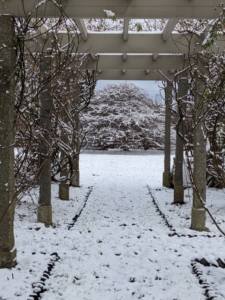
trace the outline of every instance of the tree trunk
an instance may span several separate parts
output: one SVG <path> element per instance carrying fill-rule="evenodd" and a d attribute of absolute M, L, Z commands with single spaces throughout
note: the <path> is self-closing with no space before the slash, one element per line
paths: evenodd
<path fill-rule="evenodd" d="M 202 97 L 205 88 L 205 84 L 197 74 L 196 78 L 195 99 L 195 114 L 194 119 L 195 123 L 194 138 L 194 171 L 193 176 L 195 188 L 194 186 L 193 191 L 193 203 L 191 219 L 191 229 L 201 231 L 207 230 L 205 226 L 206 218 L 206 212 L 200 199 L 201 198 L 205 203 L 206 199 L 206 133 L 204 115 L 204 98 Z M 198 65 L 201 72 L 204 68 L 200 54 L 198 54 Z"/>
<path fill-rule="evenodd" d="M 10 16 L 0 16 L 0 94 L 0 186 L 1 190 L 0 211 L 0 268 L 11 268 L 15 266 L 16 262 L 16 253 L 14 237 L 14 230 L 13 228 L 15 207 L 14 176 L 14 121 L 15 87 L 14 76 L 16 60 L 15 49 L 14 51 L 15 36 L 13 23 Z"/>
<path fill-rule="evenodd" d="M 170 137 L 171 131 L 171 114 L 172 94 L 172 84 L 168 81 L 167 80 L 167 85 L 165 89 L 165 100 L 166 104 L 165 111 L 165 137 L 164 156 L 164 163 L 163 182 L 163 186 L 169 188 L 171 188 L 171 181 L 170 162 L 170 157 L 171 153 L 170 149 L 171 145 Z"/>
<path fill-rule="evenodd" d="M 52 217 L 51 194 L 51 158 L 50 154 L 51 146 L 51 135 L 50 137 L 51 129 L 51 111 L 52 107 L 51 86 L 51 82 L 49 81 L 41 92 L 40 94 L 41 106 L 41 110 L 40 123 L 42 130 L 44 139 L 41 140 L 40 149 L 41 162 L 40 183 L 40 194 L 38 210 L 38 222 L 41 222 L 48 226 L 52 224 Z M 40 72 L 44 74 L 44 81 L 48 79 L 51 68 L 51 53 L 45 53 L 41 60 L 40 68 Z"/>
<path fill-rule="evenodd" d="M 184 136 L 184 125 L 182 119 L 182 113 L 183 115 L 185 108 L 185 104 L 182 102 L 187 100 L 188 88 L 188 83 L 187 78 L 180 78 L 178 86 L 178 118 L 180 117 L 181 121 L 177 128 L 176 141 L 175 167 L 174 182 L 174 203 L 177 204 L 183 204 L 184 202 L 184 197 L 183 176 L 183 149 L 184 143 L 182 137 L 177 133 L 179 133 Z"/>

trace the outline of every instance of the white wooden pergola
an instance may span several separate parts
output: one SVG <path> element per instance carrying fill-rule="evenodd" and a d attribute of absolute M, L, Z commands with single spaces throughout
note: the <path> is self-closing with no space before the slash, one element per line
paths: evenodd
<path fill-rule="evenodd" d="M 96 70 L 96 56 L 99 56 L 98 65 L 98 79 L 109 80 L 163 80 L 168 79 L 172 81 L 174 77 L 174 70 L 183 70 L 186 66 L 187 59 L 194 54 L 198 54 L 202 49 L 202 45 L 206 38 L 210 28 L 210 24 L 201 32 L 197 34 L 192 32 L 178 33 L 173 30 L 180 19 L 203 19 L 212 20 L 218 18 L 221 12 L 220 1 L 216 0 L 56 0 L 52 1 L 44 0 L 0 0 L 0 23 L 7 26 L 7 30 L 0 26 L 0 49 L 9 52 L 4 52 L 6 63 L 1 71 L 2 77 L 9 66 L 14 66 L 13 49 L 4 49 L 4 43 L 8 43 L 9 47 L 13 47 L 8 40 L 13 39 L 12 23 L 10 19 L 4 20 L 1 15 L 7 15 L 16 17 L 47 18 L 56 18 L 60 16 L 54 2 L 61 5 L 66 16 L 75 20 L 80 32 L 79 36 L 71 32 L 77 38 L 78 53 L 91 53 L 90 58 L 87 65 L 82 67 L 91 70 Z M 15 266 L 16 253 L 13 230 L 13 216 L 14 212 L 8 190 L 14 196 L 14 175 L 13 168 L 14 162 L 12 145 L 14 138 L 12 129 L 8 135 L 7 146 L 0 149 L 0 158 L 7 158 L 0 164 L 0 174 L 1 172 L 0 185 L 4 187 L 5 182 L 9 182 L 9 189 L 3 191 L 1 196 L 8 208 L 2 230 L 0 227 L 0 267 L 11 267 Z M 123 32 L 88 32 L 84 20 L 90 18 L 105 18 L 104 10 L 110 10 L 119 18 L 124 19 Z M 6 113 L 2 114 L 1 125 L 13 129 L 14 93 L 13 76 L 6 82 L 8 86 L 1 85 L 0 101 Z M 168 19 L 166 25 L 162 32 L 142 32 L 132 33 L 128 31 L 130 19 Z M 191 215 L 200 220 L 201 225 L 193 223 L 191 229 L 200 230 L 205 230 L 205 211 L 195 192 Z M 205 144 L 202 123 L 196 126 L 194 139 L 196 144 L 199 138 L 199 146 L 195 147 L 195 157 L 204 163 L 205 155 Z M 42 210 L 44 223 L 51 224 L 51 216 L 52 212 L 51 205 L 39 206 Z M 204 181 L 205 171 L 204 166 L 197 165 L 196 174 L 201 174 L 202 182 L 195 178 L 196 183 L 201 183 L 203 199 L 206 187 Z M 223 53 L 225 46 L 225 40 L 222 34 L 216 44 L 212 46 L 211 51 L 217 53 Z M 179 96 L 184 98 L 187 93 L 187 82 L 181 80 Z M 62 31 L 57 33 L 63 44 L 67 45 L 68 33 Z M 170 84 L 166 93 L 172 95 L 172 89 Z M 196 93 L 196 103 L 201 100 L 199 94 Z M 166 130 L 170 127 L 169 118 L 166 122 Z M 183 186 L 178 186 L 178 194 L 182 192 Z M 183 157 L 182 149 L 178 154 Z M 44 33 L 46 28 L 39 29 Z M 170 133 L 166 131 L 167 138 Z M 198 85 L 198 79 L 195 84 Z"/>
<path fill-rule="evenodd" d="M 172 0 L 168 1 L 164 0 L 134 0 L 130 1 L 126 0 L 62 0 L 57 2 L 62 4 L 63 9 L 68 17 L 74 19 L 81 34 L 78 38 L 77 45 L 79 44 L 78 52 L 83 53 L 91 53 L 93 59 L 85 68 L 92 69 L 96 69 L 95 55 L 99 56 L 98 68 L 99 72 L 98 79 L 109 80 L 161 80 L 166 79 L 156 70 L 162 70 L 163 74 L 169 79 L 173 80 L 173 70 L 182 70 L 185 66 L 185 56 L 202 51 L 202 44 L 206 37 L 209 27 L 199 34 L 187 33 L 182 34 L 173 32 L 176 25 L 181 19 L 214 19 L 219 17 L 221 10 L 219 7 L 220 2 L 213 0 Z M 38 9 L 32 17 L 39 18 L 43 17 L 48 18 L 57 17 L 55 5 L 51 2 L 46 1 L 28 0 L 19 1 L 17 0 L 4 0 L 0 6 L 0 14 L 9 14 L 15 16 L 22 17 L 31 13 L 35 7 L 39 5 Z M 118 18 L 124 19 L 123 33 L 88 32 L 83 19 L 88 18 L 105 18 L 105 10 L 112 10 Z M 132 33 L 128 31 L 130 19 L 168 19 L 167 23 L 162 32 L 147 32 Z M 215 46 L 211 48 L 212 52 L 221 53 L 224 51 L 224 39 L 222 36 Z M 67 43 L 68 35 L 62 32 L 58 32 L 59 36 L 63 44 Z"/>

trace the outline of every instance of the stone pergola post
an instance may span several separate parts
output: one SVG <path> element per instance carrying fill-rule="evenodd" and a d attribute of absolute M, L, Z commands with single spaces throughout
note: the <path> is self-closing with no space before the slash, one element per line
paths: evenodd
<path fill-rule="evenodd" d="M 171 143 L 170 139 L 171 129 L 171 114 L 172 94 L 172 90 L 173 86 L 172 86 L 171 82 L 167 81 L 167 84 L 165 88 L 165 105 L 166 103 L 165 112 L 165 137 L 164 156 L 164 163 L 163 182 L 163 186 L 169 188 L 171 188 L 171 174 L 170 167 Z"/>
<path fill-rule="evenodd" d="M 73 163 L 74 172 L 72 177 L 71 184 L 74 187 L 80 187 L 80 175 L 79 164 L 79 160 L 80 156 L 78 152 L 75 156 L 75 159 Z M 79 141 L 79 136 L 80 124 L 79 115 L 78 113 L 75 117 L 76 127 L 76 131 L 77 135 L 76 140 L 76 151 L 79 151 L 80 146 Z"/>
<path fill-rule="evenodd" d="M 77 153 L 73 162 L 73 168 L 74 170 L 71 181 L 71 185 L 74 187 L 80 187 L 80 178 L 79 161 L 80 155 Z M 80 151 L 79 132 L 80 132 L 80 121 L 79 114 L 78 112 L 75 116 L 75 151 L 78 152 Z M 76 99 L 75 105 L 78 107 L 80 102 L 80 92 L 81 92 L 79 87 L 77 84 Z"/>
<path fill-rule="evenodd" d="M 191 218 L 191 229 L 201 231 L 207 230 L 205 225 L 206 221 L 206 212 L 200 199 L 201 198 L 203 202 L 206 202 L 206 133 L 204 116 L 205 106 L 203 95 L 205 87 L 205 84 L 197 74 L 196 78 L 195 97 L 195 111 L 194 120 L 195 124 L 194 135 L 194 170 L 193 174 L 194 184 L 197 189 L 193 188 L 193 204 Z M 198 66 L 201 71 L 204 70 L 204 66 L 201 55 L 198 53 L 197 60 Z"/>
<path fill-rule="evenodd" d="M 16 264 L 16 251 L 14 237 L 14 214 L 15 208 L 14 175 L 14 119 L 15 89 L 14 76 L 16 61 L 16 56 L 14 48 L 15 39 L 14 26 L 11 17 L 1 15 L 0 18 L 0 188 L 1 192 L 0 207 L 0 268 L 13 268 Z"/>
<path fill-rule="evenodd" d="M 62 200 L 69 200 L 69 184 L 67 178 L 68 174 L 68 167 L 66 164 L 62 170 L 61 170 L 60 174 L 60 178 L 61 182 L 59 184 L 59 199 Z M 67 145 L 69 141 L 66 133 L 63 133 L 63 135 L 61 135 L 61 141 L 66 145 Z M 64 113 L 64 121 L 67 125 L 68 122 L 68 119 L 66 115 L 66 113 Z M 65 155 L 62 151 L 61 155 L 63 156 Z M 68 108 L 64 106 L 65 111 Z M 64 180 L 63 178 L 64 176 Z"/>
<path fill-rule="evenodd" d="M 40 144 L 41 167 L 40 178 L 40 194 L 38 210 L 38 222 L 44 223 L 46 226 L 50 226 L 52 223 L 52 217 L 51 194 L 51 155 L 50 157 L 51 139 L 50 135 L 51 127 L 51 111 L 52 107 L 51 86 L 51 82 L 49 81 L 40 93 L 41 108 L 40 117 L 40 123 L 43 133 L 44 138 Z M 51 53 L 47 52 L 41 59 L 40 66 L 40 71 L 42 75 L 44 73 L 43 80 L 48 80 L 49 73 L 51 69 L 51 61 L 52 63 Z"/>
<path fill-rule="evenodd" d="M 182 138 L 177 132 L 176 135 L 176 143 L 175 164 L 174 185 L 174 204 L 183 204 L 184 202 L 184 197 L 183 176 L 183 151 L 184 143 Z M 189 87 L 187 78 L 180 78 L 178 85 L 178 111 L 177 109 L 178 117 L 179 118 L 180 113 L 184 112 L 186 105 L 182 102 L 186 100 L 187 100 L 188 89 Z M 179 133 L 183 135 L 184 133 L 184 125 L 182 121 L 181 119 L 181 121 L 178 128 L 177 129 Z"/>

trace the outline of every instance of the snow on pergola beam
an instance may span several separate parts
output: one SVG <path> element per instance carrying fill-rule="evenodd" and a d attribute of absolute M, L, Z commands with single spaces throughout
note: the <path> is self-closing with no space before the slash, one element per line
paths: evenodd
<path fill-rule="evenodd" d="M 151 18 L 158 19 L 163 18 L 170 19 L 175 17 L 179 19 L 187 18 L 194 19 L 213 19 L 218 17 L 221 12 L 220 8 L 215 11 L 215 7 L 219 5 L 220 1 L 216 0 L 137 0 L 133 0 L 128 6 L 126 10 L 126 7 L 129 1 L 123 0 L 66 0 L 61 2 L 65 5 L 65 12 L 68 17 L 73 18 L 104 18 L 104 10 L 112 10 L 117 15 L 123 18 L 134 18 L 132 19 Z M 23 17 L 32 11 L 34 7 L 42 2 L 41 0 L 11 0 L 3 2 L 0 6 L 0 14 L 10 14 L 10 15 Z M 58 17 L 58 12 L 51 1 L 47 1 L 46 4 L 40 6 L 34 17 Z"/>
<path fill-rule="evenodd" d="M 171 34 L 166 42 L 163 41 L 161 33 L 150 33 L 129 34 L 129 38 L 125 43 L 122 38 L 121 34 L 100 33 L 89 33 L 87 42 L 80 39 L 76 39 L 75 46 L 79 48 L 75 50 L 80 53 L 120 53 L 143 54 L 155 53 L 168 54 L 175 54 L 179 53 L 186 54 L 193 54 L 202 51 L 202 46 L 203 38 L 196 34 L 179 34 L 175 33 Z M 217 46 L 212 46 L 211 52 L 220 53 L 224 52 L 225 44 L 225 38 L 222 36 L 218 42 L 217 40 Z M 61 32 L 59 32 L 59 37 L 63 46 L 68 43 L 68 35 Z"/>
<path fill-rule="evenodd" d="M 145 70 L 126 70 L 124 73 L 124 70 L 100 70 L 102 71 L 98 72 L 98 77 L 97 75 L 98 80 L 142 80 L 140 81 L 146 80 L 163 81 L 167 79 L 172 80 L 174 79 L 174 74 L 171 74 L 169 70 L 164 70 L 163 73 L 165 77 L 161 75 L 158 71 L 159 70 L 150 70 L 147 74 Z"/>
<path fill-rule="evenodd" d="M 183 55 L 159 55 L 159 58 L 155 61 L 152 60 L 152 55 L 132 55 L 128 54 L 125 62 L 122 55 L 105 55 L 99 54 L 98 67 L 101 71 L 106 70 L 152 70 L 156 69 L 165 70 L 170 70 L 172 69 L 181 70 L 186 67 L 185 61 Z M 96 63 L 91 58 L 87 63 L 82 66 L 83 70 L 84 69 L 96 70 Z"/>

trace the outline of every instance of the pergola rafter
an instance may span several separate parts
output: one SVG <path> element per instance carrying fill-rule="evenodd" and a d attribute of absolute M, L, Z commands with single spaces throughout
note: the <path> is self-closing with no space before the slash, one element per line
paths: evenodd
<path fill-rule="evenodd" d="M 81 36 L 84 41 L 87 41 L 88 37 L 88 34 L 87 29 L 85 23 L 83 19 L 75 18 L 74 20 L 80 32 Z"/>
<path fill-rule="evenodd" d="M 167 22 L 167 23 L 162 33 L 162 38 L 164 42 L 166 42 L 174 29 L 176 25 L 179 21 L 178 19 L 169 19 Z M 159 53 L 154 53 L 152 58 L 153 60 L 154 61 L 158 59 L 159 55 Z"/>

